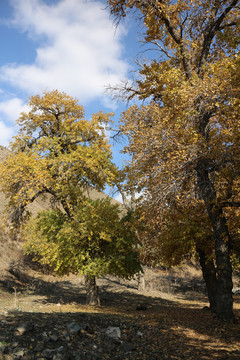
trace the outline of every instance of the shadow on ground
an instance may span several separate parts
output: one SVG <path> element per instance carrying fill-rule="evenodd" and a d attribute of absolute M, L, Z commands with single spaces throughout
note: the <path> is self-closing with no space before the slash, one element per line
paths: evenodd
<path fill-rule="evenodd" d="M 10 310 L 3 312 L 0 318 L 0 342 L 5 359 L 36 359 L 40 357 L 48 359 L 98 360 L 117 359 L 139 360 L 172 359 L 202 360 L 223 359 L 240 359 L 240 324 L 224 324 L 217 319 L 207 310 L 202 310 L 202 303 L 197 301 L 199 293 L 191 294 L 195 301 L 194 305 L 187 301 L 187 297 L 181 302 L 174 298 L 165 299 L 155 295 L 151 296 L 139 293 L 134 285 L 129 286 L 115 279 L 106 278 L 100 280 L 101 287 L 100 292 L 102 303 L 101 307 L 90 308 L 85 305 L 85 294 L 83 284 L 68 280 L 51 282 L 36 278 L 24 273 L 19 273 L 14 279 L 11 275 L 0 282 L 0 287 L 2 291 L 13 297 L 18 294 L 20 304 L 25 302 L 25 309 L 21 308 L 17 311 Z M 120 338 L 112 338 L 106 335 L 106 330 L 109 326 L 118 327 L 121 332 Z M 31 330 L 21 335 L 17 331 L 18 325 L 29 323 Z M 79 325 L 81 330 L 75 334 L 68 332 L 68 326 L 71 322 Z M 240 317 L 238 309 L 235 314 Z M 62 354 L 58 354 L 61 348 Z"/>
<path fill-rule="evenodd" d="M 228 359 L 239 359 L 240 351 L 236 348 L 240 338 L 226 337 L 228 329 L 223 327 L 217 327 L 217 323 L 213 324 L 208 328 L 202 328 L 203 322 L 196 323 L 197 315 L 199 319 L 201 310 L 181 309 L 182 313 L 178 314 L 170 307 L 163 306 L 159 308 L 161 316 L 146 313 L 139 316 L 134 313 L 126 314 L 82 312 L 54 313 L 9 312 L 7 316 L 0 318 L 0 340 L 4 345 L 3 352 L 14 359 L 35 359 L 40 358 L 55 359 L 57 355 L 61 353 L 60 359 L 68 359 L 75 360 L 82 359 L 91 360 L 98 359 L 102 360 L 115 359 L 141 360 L 146 359 L 158 360 L 163 359 L 193 359 L 197 360 Z M 105 333 L 109 326 L 118 327 L 121 333 L 119 338 L 111 338 Z M 18 330 L 22 324 L 28 324 L 30 330 L 20 335 Z M 69 331 L 69 324 L 77 324 L 81 330 L 75 333 Z M 200 317 L 209 320 L 205 313 Z M 195 319 L 194 326 L 190 327 L 193 323 L 190 318 Z M 179 315 L 184 316 L 180 322 Z M 21 357 L 16 357 L 16 354 L 21 354 Z M 236 347 L 232 346 L 235 340 Z"/>

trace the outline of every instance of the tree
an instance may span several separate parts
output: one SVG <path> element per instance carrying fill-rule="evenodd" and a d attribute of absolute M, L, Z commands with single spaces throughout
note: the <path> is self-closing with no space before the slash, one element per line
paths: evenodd
<path fill-rule="evenodd" d="M 100 300 L 98 294 L 96 283 L 96 277 L 103 275 L 109 274 L 129 279 L 137 272 L 141 270 L 140 264 L 138 260 L 138 255 L 134 248 L 136 244 L 134 233 L 131 229 L 130 223 L 126 216 L 123 218 L 118 204 L 111 204 L 110 198 L 93 200 L 89 199 L 82 200 L 76 207 L 77 211 L 75 211 L 71 219 L 64 213 L 60 210 L 52 210 L 40 212 L 37 217 L 30 220 L 22 230 L 22 236 L 26 241 L 24 246 L 25 250 L 28 254 L 33 254 L 36 260 L 43 264 L 48 264 L 57 274 L 62 275 L 71 273 L 80 274 L 85 274 L 85 278 L 87 294 L 87 303 L 91 305 L 100 305 Z"/>
<path fill-rule="evenodd" d="M 1 188 L 9 200 L 6 211 L 8 221 L 16 227 L 23 226 L 24 239 L 28 239 L 27 251 L 35 253 L 40 261 L 52 265 L 59 274 L 73 272 L 86 273 L 89 297 L 92 303 L 97 301 L 95 278 L 102 272 L 114 273 L 124 277 L 131 276 L 140 269 L 135 253 L 132 249 L 133 238 L 128 234 L 127 225 L 122 230 L 119 212 L 117 206 L 112 205 L 108 199 L 102 201 L 91 199 L 91 189 L 103 190 L 106 184 L 110 185 L 118 172 L 111 159 L 111 151 L 105 134 L 104 127 L 110 120 L 111 114 L 98 113 L 93 115 L 91 121 L 84 120 L 84 108 L 79 105 L 77 100 L 63 93 L 54 91 L 44 93 L 42 97 L 38 95 L 30 98 L 28 104 L 30 111 L 22 114 L 18 120 L 19 132 L 11 144 L 11 153 L 1 165 L 0 171 L 1 177 Z M 36 219 L 30 220 L 27 206 L 44 193 L 51 198 L 52 210 L 41 213 Z M 117 252 L 119 257 L 118 262 L 116 258 Z M 127 265 L 128 259 L 132 264 Z"/>
<path fill-rule="evenodd" d="M 239 236 L 231 225 L 239 220 L 239 133 L 239 80 L 240 58 L 238 53 L 240 36 L 239 27 L 239 0 L 214 1 L 194 0 L 190 1 L 115 0 L 108 0 L 111 12 L 119 19 L 132 9 L 139 18 L 144 20 L 146 30 L 145 39 L 146 43 L 155 45 L 160 54 L 159 58 L 142 64 L 139 70 L 139 76 L 134 85 L 123 88 L 129 99 L 136 95 L 141 99 L 150 99 L 149 104 L 141 107 L 133 106 L 122 117 L 124 131 L 129 138 L 128 151 L 134 155 L 132 166 L 139 181 L 137 186 L 145 191 L 145 219 L 161 245 L 162 233 L 166 236 L 172 224 L 176 230 L 181 217 L 181 212 L 184 208 L 184 217 L 194 218 L 195 229 L 191 234 L 179 236 L 180 242 L 174 241 L 174 232 L 169 232 L 168 239 L 172 241 L 182 254 L 189 254 L 191 244 L 184 250 L 183 241 L 192 238 L 198 251 L 205 279 L 214 279 L 214 290 L 209 298 L 211 307 L 219 316 L 228 321 L 234 319 L 232 292 L 232 269 L 229 252 L 236 246 Z M 199 227 L 201 231 L 201 242 L 197 236 Z M 203 210 L 198 217 L 198 208 Z M 209 280 L 206 281 L 209 291 Z"/>

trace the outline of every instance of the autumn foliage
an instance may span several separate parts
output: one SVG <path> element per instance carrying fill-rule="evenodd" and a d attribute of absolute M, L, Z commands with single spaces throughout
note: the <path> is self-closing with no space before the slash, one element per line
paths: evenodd
<path fill-rule="evenodd" d="M 26 240 L 25 247 L 26 251 L 34 255 L 36 260 L 44 264 L 48 264 L 60 275 L 72 273 L 85 274 L 91 281 L 95 288 L 95 276 L 111 273 L 126 278 L 131 277 L 141 269 L 137 257 L 134 234 L 130 228 L 129 221 L 125 221 L 118 204 L 113 204 L 107 197 L 101 200 L 91 196 L 92 189 L 100 191 L 104 189 L 107 184 L 111 185 L 118 171 L 112 161 L 111 151 L 105 132 L 105 126 L 110 122 L 111 114 L 96 113 L 89 122 L 84 117 L 84 108 L 78 104 L 77 100 L 63 93 L 54 91 L 44 93 L 42 97 L 38 95 L 30 98 L 28 104 L 30 111 L 22 114 L 18 120 L 19 132 L 11 144 L 11 153 L 1 165 L 1 188 L 9 200 L 6 211 L 6 217 L 8 222 L 21 230 L 21 235 Z M 52 205 L 48 211 L 40 212 L 37 217 L 31 219 L 28 209 L 28 205 L 44 194 L 48 196 Z"/>
<path fill-rule="evenodd" d="M 144 40 L 148 46 L 152 46 L 159 56 L 150 61 L 140 63 L 138 75 L 133 85 L 126 84 L 118 88 L 127 99 L 137 97 L 146 102 L 141 106 L 132 106 L 122 114 L 122 129 L 129 139 L 129 145 L 126 149 L 132 157 L 131 172 L 135 174 L 136 191 L 143 193 L 139 208 L 143 259 L 148 263 L 164 262 L 170 265 L 177 264 L 185 258 L 191 257 L 194 252 L 198 254 L 207 286 L 211 309 L 226 320 L 234 319 L 232 308 L 232 270 L 230 256 L 239 249 L 239 179 L 240 169 L 239 80 L 240 68 L 239 45 L 240 36 L 239 27 L 240 14 L 238 0 L 218 1 L 187 0 L 183 1 L 121 0 L 108 0 L 110 10 L 118 21 L 132 11 L 139 20 L 144 22 Z"/>

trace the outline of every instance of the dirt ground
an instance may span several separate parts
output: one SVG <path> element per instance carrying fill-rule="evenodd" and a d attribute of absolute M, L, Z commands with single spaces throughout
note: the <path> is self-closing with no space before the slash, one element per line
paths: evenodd
<path fill-rule="evenodd" d="M 159 271 L 147 270 L 145 277 L 145 290 L 138 291 L 138 279 L 129 282 L 110 277 L 100 278 L 98 282 L 101 299 L 101 307 L 90 307 L 85 305 L 85 295 L 83 279 L 75 276 L 67 277 L 60 279 L 50 275 L 44 275 L 34 271 L 10 273 L 2 274 L 0 285 L 0 360 L 25 359 L 51 359 L 55 360 L 68 359 L 78 360 L 131 359 L 137 360 L 182 359 L 208 360 L 217 359 L 240 359 L 240 323 L 230 324 L 222 323 L 208 310 L 206 295 L 197 274 L 192 274 L 191 280 L 186 275 L 177 277 L 170 273 Z M 234 308 L 237 320 L 240 320 L 240 296 L 235 296 Z M 109 329 L 114 332 L 109 336 Z"/>

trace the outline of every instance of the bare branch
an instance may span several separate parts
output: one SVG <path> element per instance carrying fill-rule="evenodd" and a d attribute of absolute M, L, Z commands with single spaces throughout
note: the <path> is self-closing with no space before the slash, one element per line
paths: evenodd
<path fill-rule="evenodd" d="M 239 24 L 235 21 L 233 21 L 233 22 L 225 24 L 219 27 L 219 30 L 222 30 L 228 27 L 230 27 L 238 25 Z"/>
<path fill-rule="evenodd" d="M 205 62 L 209 54 L 211 44 L 215 35 L 216 35 L 217 31 L 219 31 L 222 23 L 228 14 L 237 4 L 239 0 L 233 0 L 231 4 L 226 8 L 220 16 L 216 19 L 216 16 L 218 8 L 216 5 L 215 10 L 215 15 L 214 19 L 211 17 L 205 31 L 202 50 L 197 69 L 198 69 L 198 74 L 200 74 L 202 70 L 203 65 Z"/>

